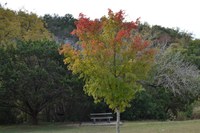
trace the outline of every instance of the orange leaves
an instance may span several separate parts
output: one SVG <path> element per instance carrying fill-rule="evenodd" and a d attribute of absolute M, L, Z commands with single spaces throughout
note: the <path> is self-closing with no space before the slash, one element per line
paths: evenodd
<path fill-rule="evenodd" d="M 118 42 L 120 42 L 123 37 L 128 37 L 128 33 L 129 34 L 126 30 L 120 30 L 117 34 L 115 40 Z"/>
<path fill-rule="evenodd" d="M 121 20 L 121 23 L 124 19 L 124 13 L 125 15 L 124 11 L 120 10 L 120 11 L 116 13 L 112 13 L 114 12 L 110 9 L 108 9 L 108 14 L 109 18 L 115 20 L 113 21 L 120 22 Z"/>
<path fill-rule="evenodd" d="M 134 49 L 137 51 L 141 51 L 148 47 L 150 44 L 150 42 L 146 40 L 143 40 L 141 36 L 137 35 L 132 39 L 133 46 L 133 50 Z"/>
<path fill-rule="evenodd" d="M 75 22 L 76 26 L 76 29 L 71 33 L 79 37 L 81 48 L 79 52 L 70 48 L 70 45 L 66 45 L 61 51 L 67 51 L 67 55 L 70 56 L 75 56 L 79 55 L 82 59 L 83 58 L 87 56 L 90 56 L 94 58 L 98 58 L 101 53 L 101 57 L 110 56 L 114 56 L 118 54 L 126 53 L 129 54 L 133 53 L 138 54 L 136 53 L 141 53 L 149 55 L 153 55 L 154 53 L 152 49 L 151 51 L 149 47 L 150 43 L 150 42 L 145 40 L 138 34 L 136 28 L 137 30 L 140 17 L 134 23 L 133 21 L 129 22 L 124 22 L 124 18 L 125 14 L 124 11 L 121 10 L 115 14 L 112 10 L 108 9 L 108 17 L 104 16 L 100 19 L 91 20 L 84 15 L 80 13 L 78 21 Z M 135 33 L 133 35 L 132 33 L 135 29 Z"/>
<path fill-rule="evenodd" d="M 71 48 L 70 44 L 66 44 L 62 46 L 59 50 L 59 54 L 64 54 L 71 50 Z"/>
<path fill-rule="evenodd" d="M 130 33 L 132 29 L 136 29 L 137 27 L 136 23 L 135 22 L 131 22 L 127 23 L 128 22 L 124 23 L 123 23 L 121 27 L 120 26 L 121 30 L 119 30 L 116 36 L 116 41 L 121 41 L 121 39 L 125 38 L 129 38 L 130 37 Z"/>
<path fill-rule="evenodd" d="M 81 47 L 79 51 L 71 48 L 70 45 L 66 45 L 62 48 L 60 52 L 66 54 L 65 62 L 69 63 L 69 67 L 73 72 L 81 75 L 86 80 L 85 90 L 91 95 L 95 98 L 97 97 L 104 98 L 105 102 L 113 109 L 117 107 L 121 107 L 120 110 L 124 110 L 128 103 L 132 98 L 132 96 L 142 87 L 135 82 L 140 79 L 144 79 L 147 73 L 150 68 L 153 58 L 153 50 L 149 47 L 150 43 L 142 38 L 137 31 L 137 25 L 139 21 L 133 22 L 124 22 L 124 13 L 121 9 L 118 13 L 114 13 L 109 9 L 108 13 L 108 17 L 104 16 L 98 20 L 91 20 L 87 18 L 81 13 L 79 19 L 76 23 L 77 28 L 71 33 L 79 37 Z"/>
<path fill-rule="evenodd" d="M 108 17 L 104 16 L 100 19 L 91 20 L 84 15 L 80 13 L 78 21 L 75 22 L 76 26 L 76 29 L 71 33 L 75 35 L 80 38 L 79 39 L 81 47 L 81 50 L 78 52 L 75 50 L 68 48 L 71 46 L 67 45 L 60 51 L 67 51 L 67 55 L 70 56 L 74 55 L 75 56 L 79 55 L 82 58 L 89 56 L 95 58 L 103 57 L 108 56 L 115 56 L 119 54 L 125 53 L 127 54 L 136 53 L 134 54 L 141 53 L 145 53 L 148 55 L 152 55 L 154 54 L 153 50 L 150 50 L 149 46 L 150 42 L 145 40 L 138 34 L 136 29 L 138 28 L 139 18 L 134 23 L 133 21 L 129 22 L 124 22 L 124 18 L 125 14 L 124 11 L 121 10 L 115 14 L 112 10 L 108 9 Z M 135 33 L 133 35 L 132 33 L 135 29 Z"/>
<path fill-rule="evenodd" d="M 124 22 L 123 24 L 123 28 L 129 31 L 132 29 L 137 29 L 138 25 L 136 24 L 139 22 L 135 22 L 131 21 L 133 22 Z"/>
<path fill-rule="evenodd" d="M 87 18 L 82 14 L 79 15 L 79 20 L 75 22 L 75 24 L 77 28 L 78 29 L 73 30 L 71 34 L 76 35 L 82 40 L 83 40 L 98 33 L 101 29 L 101 24 L 99 20 L 95 19 L 96 20 L 91 20 L 88 18 Z"/>
<path fill-rule="evenodd" d="M 90 54 L 93 55 L 100 54 L 105 48 L 104 43 L 103 42 L 99 42 L 99 40 L 91 40 L 89 44 L 91 44 L 87 47 L 88 48 L 84 50 L 90 51 Z"/>
<path fill-rule="evenodd" d="M 153 62 L 154 58 L 153 58 L 156 52 L 156 49 L 150 47 L 150 42 L 147 40 L 143 40 L 143 38 L 139 35 L 135 35 L 132 39 L 132 52 L 133 50 L 136 54 L 138 59 L 141 60 L 146 60 L 147 62 L 150 61 L 148 62 Z"/>
<path fill-rule="evenodd" d="M 70 63 L 74 60 L 79 57 L 80 53 L 79 51 L 72 48 L 70 44 L 64 44 L 66 45 L 62 45 L 62 46 L 59 50 L 59 54 L 64 54 L 66 57 L 67 58 L 63 61 L 66 63 Z"/>
<path fill-rule="evenodd" d="M 105 17 L 105 16 L 100 19 L 91 20 L 84 15 L 82 14 L 79 15 L 79 20 L 75 22 L 77 28 L 71 33 L 71 34 L 75 35 L 79 37 L 80 41 L 85 41 L 93 39 L 99 40 L 99 36 L 101 36 L 101 34 L 107 32 L 108 36 L 109 34 L 110 42 L 114 43 L 119 42 L 124 38 L 128 38 L 132 29 L 136 29 L 137 27 L 137 23 L 132 21 L 133 22 L 123 22 L 124 20 L 124 11 L 120 10 L 119 12 L 115 13 L 109 9 L 108 14 L 108 18 Z M 112 32 L 113 33 L 108 33 L 108 32 Z M 111 34 L 113 34 L 112 38 L 111 35 Z"/>
<path fill-rule="evenodd" d="M 87 56 L 93 56 L 94 58 L 100 54 L 103 56 L 113 56 L 113 51 L 117 52 L 128 53 L 135 53 L 143 51 L 153 54 L 154 53 L 147 50 L 146 50 L 149 46 L 150 43 L 148 41 L 144 41 L 141 36 L 137 35 L 137 34 L 133 36 L 131 32 L 137 29 L 139 21 L 139 17 L 134 23 L 133 21 L 129 22 L 124 22 L 124 18 L 125 14 L 124 11 L 121 10 L 115 14 L 112 10 L 108 9 L 108 17 L 104 16 L 100 19 L 91 20 L 84 15 L 82 14 L 79 15 L 79 19 L 75 23 L 77 28 L 71 33 L 79 37 L 80 43 L 82 49 L 80 52 L 81 55 L 82 53 L 82 57 Z M 125 50 L 127 51 L 122 51 Z"/>

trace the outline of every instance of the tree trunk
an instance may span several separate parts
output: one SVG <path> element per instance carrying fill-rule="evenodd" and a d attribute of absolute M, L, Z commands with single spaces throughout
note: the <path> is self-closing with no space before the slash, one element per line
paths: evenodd
<path fill-rule="evenodd" d="M 120 112 L 118 108 L 116 110 L 116 119 L 117 117 L 116 124 L 116 133 L 120 133 Z"/>
<path fill-rule="evenodd" d="M 38 121 L 37 117 L 38 113 L 32 113 L 31 118 L 32 116 L 32 124 L 34 125 L 38 125 Z"/>
<path fill-rule="evenodd" d="M 45 109 L 46 121 L 48 122 L 52 121 L 50 119 L 50 107 L 48 107 Z"/>

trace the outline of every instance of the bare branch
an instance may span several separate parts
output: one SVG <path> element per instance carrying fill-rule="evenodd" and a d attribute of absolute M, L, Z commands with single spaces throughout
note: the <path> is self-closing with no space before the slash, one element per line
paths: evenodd
<path fill-rule="evenodd" d="M 175 94 L 177 94 L 190 93 L 194 95 L 198 95 L 199 94 L 199 90 L 200 82 L 199 84 L 200 76 L 200 72 L 197 67 L 190 63 L 185 61 L 183 55 L 182 56 L 180 52 L 175 53 L 169 50 L 169 48 L 164 51 L 162 49 L 161 52 L 157 54 L 156 59 L 156 63 L 152 70 L 153 76 L 151 74 L 151 77 L 153 77 L 153 84 L 155 84 L 157 86 L 162 86 L 169 89 Z"/>

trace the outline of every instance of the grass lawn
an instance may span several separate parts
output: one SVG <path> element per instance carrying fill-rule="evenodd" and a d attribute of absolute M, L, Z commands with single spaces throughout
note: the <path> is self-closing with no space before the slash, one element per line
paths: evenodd
<path fill-rule="evenodd" d="M 200 131 L 200 120 L 193 120 L 191 121 L 181 121 L 171 122 L 173 121 L 165 122 L 152 122 L 148 121 L 140 122 L 124 122 L 122 126 L 121 127 L 121 133 L 199 133 Z M 77 125 L 59 124 L 49 124 L 47 125 L 45 124 L 37 126 L 24 125 L 4 126 L 0 126 L 0 133 L 115 133 L 115 126 L 81 126 Z"/>

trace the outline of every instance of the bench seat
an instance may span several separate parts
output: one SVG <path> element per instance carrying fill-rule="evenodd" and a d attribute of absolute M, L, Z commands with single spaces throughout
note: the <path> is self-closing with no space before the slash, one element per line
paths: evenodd
<path fill-rule="evenodd" d="M 110 120 L 114 117 L 112 117 L 112 113 L 91 113 L 90 115 L 90 119 L 92 119 L 94 124 L 96 123 L 96 120 L 107 120 L 110 124 Z"/>

